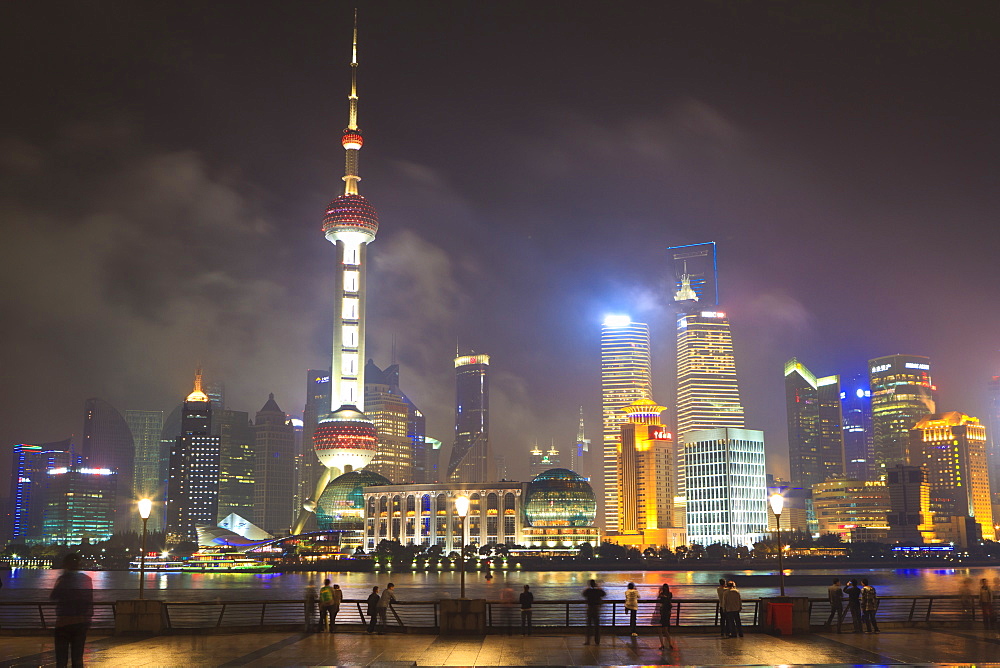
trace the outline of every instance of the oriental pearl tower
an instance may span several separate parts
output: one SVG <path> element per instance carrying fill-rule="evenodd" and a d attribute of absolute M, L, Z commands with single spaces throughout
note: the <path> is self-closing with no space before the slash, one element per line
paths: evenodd
<path fill-rule="evenodd" d="M 344 193 L 333 200 L 327 207 L 322 227 L 325 237 L 335 246 L 336 258 L 330 413 L 318 424 L 313 436 L 315 453 L 325 469 L 318 482 L 314 495 L 305 502 L 292 533 L 299 534 L 332 477 L 365 467 L 374 456 L 377 444 L 377 428 L 364 414 L 365 320 L 366 282 L 365 277 L 367 244 L 374 240 L 379 225 L 375 208 L 358 192 L 359 152 L 364 141 L 357 123 L 358 98 L 357 91 L 357 14 L 355 10 L 351 70 L 351 89 L 349 97 L 349 121 L 341 140 L 346 156 Z"/>

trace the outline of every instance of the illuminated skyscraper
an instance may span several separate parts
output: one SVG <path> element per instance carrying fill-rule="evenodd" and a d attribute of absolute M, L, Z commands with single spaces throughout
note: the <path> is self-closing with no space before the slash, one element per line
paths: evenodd
<path fill-rule="evenodd" d="M 472 483 L 492 481 L 495 476 L 495 463 L 489 440 L 489 355 L 478 354 L 455 357 L 456 385 L 456 410 L 455 437 L 449 464 L 448 479 L 453 482 Z"/>
<path fill-rule="evenodd" d="M 211 404 L 208 396 L 202 389 L 202 376 L 200 368 L 195 377 L 194 388 L 183 404 L 180 433 L 171 450 L 166 510 L 166 529 L 168 542 L 174 544 L 183 541 L 197 541 L 196 527 L 200 524 L 215 525 L 217 517 L 220 455 L 220 438 L 211 434 Z"/>
<path fill-rule="evenodd" d="M 212 432 L 219 438 L 220 446 L 219 498 L 217 516 L 220 522 L 234 512 L 251 522 L 254 517 L 256 459 L 254 449 L 254 433 L 248 412 L 231 410 L 213 410 L 212 419 Z"/>
<path fill-rule="evenodd" d="M 684 436 L 686 481 L 687 537 L 690 542 L 705 545 L 716 543 L 728 544 L 736 547 L 749 546 L 766 536 L 767 524 L 765 457 L 763 433 L 757 430 L 727 428 L 691 431 Z"/>
<path fill-rule="evenodd" d="M 725 314 L 716 310 L 682 314 L 678 320 L 677 361 L 678 386 L 677 403 L 677 431 L 681 437 L 694 430 L 729 428 L 743 428 L 745 424 L 744 410 L 740 400 L 731 329 Z"/>
<path fill-rule="evenodd" d="M 909 432 L 921 418 L 935 412 L 934 388 L 932 384 L 929 358 L 918 356 L 898 354 L 869 360 L 869 376 L 872 404 L 872 417 L 876 466 L 881 476 L 887 468 L 908 463 Z"/>
<path fill-rule="evenodd" d="M 574 446 L 571 451 L 570 463 L 569 468 L 573 471 L 579 473 L 585 477 L 590 476 L 589 465 L 589 449 L 591 440 L 586 438 L 584 420 L 583 408 L 581 405 L 579 416 L 577 438 Z"/>
<path fill-rule="evenodd" d="M 357 17 L 355 12 L 352 53 L 348 127 L 342 133 L 342 144 L 346 152 L 344 193 L 333 200 L 327 208 L 322 228 L 327 240 L 334 244 L 336 256 L 332 347 L 330 415 L 319 416 L 320 422 L 312 433 L 315 453 L 325 468 L 293 528 L 296 533 L 301 531 L 330 479 L 338 474 L 365 467 L 375 454 L 377 439 L 376 427 L 364 414 L 364 383 L 367 244 L 374 240 L 378 229 L 378 218 L 375 209 L 358 191 L 360 178 L 358 166 L 363 137 L 357 123 L 358 111 L 357 76 Z"/>
<path fill-rule="evenodd" d="M 651 398 L 651 364 L 649 328 L 647 324 L 634 322 L 627 316 L 613 315 L 606 318 L 602 326 L 601 337 L 602 438 L 603 452 L 604 518 L 606 532 L 618 531 L 618 450 L 621 425 L 627 422 L 627 416 L 622 409 L 638 400 Z"/>
<path fill-rule="evenodd" d="M 46 542 L 64 545 L 76 545 L 87 539 L 91 544 L 110 539 L 114 531 L 116 510 L 119 505 L 116 499 L 116 472 L 106 468 L 92 468 L 79 466 L 51 469 L 46 473 L 48 480 L 45 507 L 43 511 L 43 529 Z"/>
<path fill-rule="evenodd" d="M 275 402 L 271 393 L 268 400 L 256 414 L 254 426 L 254 453 L 255 457 L 254 482 L 254 524 L 275 535 L 281 534 L 290 527 L 296 510 L 294 503 L 296 489 L 294 449 L 295 430 L 284 411 Z"/>
<path fill-rule="evenodd" d="M 910 432 L 910 464 L 924 467 L 927 471 L 930 490 L 930 507 L 933 517 L 935 534 L 938 539 L 968 546 L 973 537 L 967 534 L 966 519 L 971 517 L 979 525 L 981 536 L 992 541 L 995 537 L 986 452 L 986 430 L 978 418 L 958 412 L 948 412 L 924 416 Z"/>
<path fill-rule="evenodd" d="M 371 359 L 366 364 L 364 389 L 365 393 L 366 415 L 375 425 L 378 433 L 378 443 L 375 455 L 366 468 L 382 476 L 394 484 L 405 484 L 413 482 L 414 444 L 409 432 L 411 407 L 399 388 L 399 364 L 393 364 L 382 371 Z"/>
<path fill-rule="evenodd" d="M 700 310 L 715 310 L 719 303 L 717 272 L 716 245 L 714 241 L 669 248 L 673 270 L 675 292 L 680 292 L 686 283 L 688 287 L 694 294 Z"/>
<path fill-rule="evenodd" d="M 163 429 L 164 416 L 162 411 L 148 410 L 125 410 L 125 420 L 132 435 L 135 448 L 135 456 L 133 494 L 134 499 L 148 498 L 154 501 L 148 524 L 151 530 L 158 531 L 163 522 L 162 510 L 165 497 L 165 490 L 161 473 L 161 433 Z"/>
<path fill-rule="evenodd" d="M 49 479 L 47 475 L 48 470 L 78 466 L 82 460 L 74 451 L 71 439 L 57 442 L 40 444 L 14 444 L 11 474 L 10 503 L 12 516 L 10 537 L 13 542 L 22 543 L 43 538 L 43 511 L 47 504 L 46 497 Z"/>
<path fill-rule="evenodd" d="M 990 481 L 992 493 L 992 504 L 995 509 L 994 515 L 1000 519 L 1000 376 L 993 376 L 988 383 L 988 401 L 987 434 L 989 438 L 989 442 L 987 454 L 990 473 Z"/>
<path fill-rule="evenodd" d="M 116 487 L 115 492 L 117 507 L 114 518 L 116 531 L 126 531 L 132 529 L 136 517 L 133 487 L 134 482 L 135 449 L 132 434 L 127 423 L 120 413 L 110 403 L 98 398 L 92 398 L 85 401 L 85 419 L 81 452 L 85 466 L 94 469 L 108 469 L 115 472 L 115 476 L 103 482 L 113 481 Z"/>
<path fill-rule="evenodd" d="M 791 484 L 808 489 L 831 476 L 844 475 L 842 419 L 841 412 L 839 375 L 818 378 L 797 359 L 793 358 L 785 364 L 786 403 L 788 422 L 790 469 Z"/>
<path fill-rule="evenodd" d="M 890 510 L 887 517 L 889 526 L 889 541 L 895 543 L 924 543 L 931 542 L 935 539 L 930 508 L 930 489 L 926 469 L 912 465 L 897 465 L 886 469 L 884 473 L 890 506 Z"/>
<path fill-rule="evenodd" d="M 853 377 L 841 390 L 841 409 L 843 429 L 845 471 L 848 479 L 862 481 L 874 481 L 879 479 L 879 474 L 875 464 L 874 443 L 871 409 L 871 395 L 867 374 Z"/>

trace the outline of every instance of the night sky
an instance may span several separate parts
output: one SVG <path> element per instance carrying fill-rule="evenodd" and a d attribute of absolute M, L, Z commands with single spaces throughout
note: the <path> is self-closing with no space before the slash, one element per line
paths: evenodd
<path fill-rule="evenodd" d="M 788 471 L 782 363 L 794 354 L 819 375 L 861 373 L 870 357 L 899 353 L 930 355 L 941 408 L 985 416 L 985 382 L 1000 371 L 1000 211 L 997 47 L 1000 7 L 996 2 L 545 2 L 361 2 L 359 74 L 362 193 L 377 207 L 382 225 L 369 253 L 368 352 L 381 367 L 390 363 L 394 335 L 403 389 L 429 417 L 429 434 L 451 444 L 453 425 L 455 347 L 492 355 L 492 440 L 516 479 L 527 475 L 526 452 L 535 441 L 566 446 L 575 438 L 578 406 L 585 406 L 589 435 L 600 441 L 599 330 L 604 314 L 625 312 L 650 324 L 654 343 L 654 399 L 672 407 L 675 330 L 667 246 L 718 241 L 721 298 L 732 323 L 748 427 L 765 430 L 771 472 Z M 338 140 L 347 119 L 352 3 L 148 2 L 7 3 L 0 42 L 6 81 L 0 137 L 2 403 L 0 473 L 8 472 L 11 443 L 53 441 L 82 431 L 84 399 L 99 395 L 120 409 L 171 409 L 190 391 L 195 365 L 226 385 L 228 407 L 256 413 L 272 391 L 282 409 L 300 416 L 305 398 L 305 369 L 329 366 L 333 250 L 320 231 L 325 204 L 342 192 L 344 152 Z"/>

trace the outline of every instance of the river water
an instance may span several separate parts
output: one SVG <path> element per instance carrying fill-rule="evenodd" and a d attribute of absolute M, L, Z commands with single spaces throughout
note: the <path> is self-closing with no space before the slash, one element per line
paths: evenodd
<path fill-rule="evenodd" d="M 215 573 L 146 573 L 146 598 L 176 601 L 251 600 L 277 600 L 300 599 L 311 580 L 317 588 L 325 576 L 340 584 L 346 598 L 365 598 L 374 584 L 382 586 L 391 581 L 395 583 L 397 596 L 402 600 L 429 600 L 459 596 L 461 575 L 455 571 L 408 573 Z M 669 583 L 676 598 L 713 598 L 719 577 L 735 579 L 745 598 L 778 595 L 778 581 L 775 571 L 566 571 L 539 572 L 514 570 L 495 570 L 493 580 L 488 582 L 482 573 L 467 573 L 467 597 L 499 600 L 501 590 L 508 585 L 519 591 L 523 584 L 530 584 L 538 599 L 577 599 L 590 578 L 596 578 L 612 599 L 621 599 L 627 584 L 634 581 L 643 599 L 652 598 L 661 583 Z M 979 578 L 1000 578 L 1000 568 L 881 568 L 837 571 L 826 569 L 786 569 L 786 594 L 822 598 L 833 576 L 842 579 L 867 577 L 881 595 L 955 594 L 964 578 L 973 578 L 973 591 L 977 590 Z M 0 601 L 44 601 L 60 571 L 53 570 L 19 569 L 12 572 L 0 571 L 3 587 L 0 591 Z M 94 582 L 96 601 L 107 601 L 134 598 L 138 590 L 138 573 L 118 571 L 89 572 Z"/>

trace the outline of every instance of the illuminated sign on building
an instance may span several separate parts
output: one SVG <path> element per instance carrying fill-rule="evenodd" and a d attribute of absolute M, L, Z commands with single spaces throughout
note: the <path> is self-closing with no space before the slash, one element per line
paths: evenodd
<path fill-rule="evenodd" d="M 871 373 L 879 373 L 890 369 L 892 364 L 883 364 L 877 366 L 871 367 Z"/>
<path fill-rule="evenodd" d="M 925 363 L 918 363 L 909 362 L 905 363 L 905 368 L 925 370 L 929 370 L 930 365 Z"/>
<path fill-rule="evenodd" d="M 482 354 L 480 355 L 462 356 L 455 358 L 455 368 L 468 365 L 482 364 L 489 365 L 489 355 Z"/>

